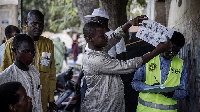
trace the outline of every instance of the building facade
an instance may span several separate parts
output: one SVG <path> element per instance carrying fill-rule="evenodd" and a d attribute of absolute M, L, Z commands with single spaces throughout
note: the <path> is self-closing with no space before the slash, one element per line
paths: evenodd
<path fill-rule="evenodd" d="M 18 7 L 17 3 L 18 5 L 18 0 L 0 0 L 0 46 L 2 43 L 2 41 L 5 35 L 5 27 L 9 25 L 13 25 L 18 26 Z"/>

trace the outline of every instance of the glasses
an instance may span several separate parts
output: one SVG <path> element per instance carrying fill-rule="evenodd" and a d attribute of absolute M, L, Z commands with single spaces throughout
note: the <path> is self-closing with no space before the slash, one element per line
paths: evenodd
<path fill-rule="evenodd" d="M 96 22 L 102 24 L 103 24 L 103 21 L 101 20 L 93 20 L 91 21 Z"/>
<path fill-rule="evenodd" d="M 95 17 L 91 18 L 92 23 L 93 22 L 96 22 L 102 24 L 103 24 L 103 22 L 101 18 L 99 17 Z"/>
<path fill-rule="evenodd" d="M 178 53 L 179 52 L 173 51 L 171 52 L 170 53 L 174 56 L 176 56 Z"/>
<path fill-rule="evenodd" d="M 33 50 L 28 50 L 30 49 L 24 50 L 18 50 L 17 48 L 18 52 L 25 54 L 35 54 L 36 53 L 35 49 Z"/>
<path fill-rule="evenodd" d="M 44 23 L 33 22 L 29 23 L 34 27 L 37 27 L 37 25 L 40 27 L 44 27 Z"/>

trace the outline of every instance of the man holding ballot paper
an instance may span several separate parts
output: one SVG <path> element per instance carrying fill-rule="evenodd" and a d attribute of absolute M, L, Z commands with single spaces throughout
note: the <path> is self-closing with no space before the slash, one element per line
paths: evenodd
<path fill-rule="evenodd" d="M 137 70 L 135 74 L 132 82 L 132 86 L 135 90 L 140 92 L 139 94 L 138 101 L 137 112 L 177 112 L 177 100 L 185 98 L 187 94 L 187 69 L 185 64 L 182 59 L 181 59 L 177 57 L 176 56 L 185 43 L 185 41 L 184 37 L 180 32 L 174 31 L 154 21 L 150 20 L 144 20 L 142 24 L 143 25 L 138 31 L 136 35 L 136 36 L 153 45 L 156 46 L 161 42 L 167 41 L 166 37 L 170 37 L 170 49 L 167 51 L 157 56 L 152 59 L 147 63 Z"/>

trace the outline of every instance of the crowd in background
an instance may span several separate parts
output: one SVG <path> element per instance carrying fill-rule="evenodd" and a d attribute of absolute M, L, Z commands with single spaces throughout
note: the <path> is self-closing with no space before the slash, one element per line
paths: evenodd
<path fill-rule="evenodd" d="M 115 30 L 109 29 L 108 23 L 109 17 L 106 11 L 102 8 L 94 9 L 93 14 L 84 17 L 88 21 L 83 28 L 84 41 L 83 39 L 80 33 L 77 33 L 72 39 L 72 44 L 71 49 L 66 47 L 65 43 L 58 37 L 52 40 L 41 35 L 44 28 L 44 15 L 38 10 L 32 10 L 28 13 L 26 22 L 28 30 L 26 34 L 20 34 L 20 30 L 16 26 L 10 25 L 6 27 L 5 32 L 6 40 L 0 47 L 0 61 L 1 65 L 0 72 L 0 99 L 1 97 L 0 106 L 6 112 L 44 112 L 57 110 L 54 97 L 54 91 L 56 88 L 56 75 L 62 72 L 63 64 L 75 65 L 81 63 L 82 67 L 76 85 L 76 91 L 81 91 L 81 105 L 80 107 L 82 112 L 129 112 L 136 111 L 136 107 L 138 112 L 158 111 L 160 110 L 173 112 L 177 112 L 177 100 L 183 99 L 187 94 L 187 67 L 182 59 L 176 57 L 176 56 L 185 43 L 185 39 L 181 33 L 175 31 L 171 39 L 167 36 L 167 41 L 158 45 L 157 47 L 153 47 L 149 44 L 144 43 L 141 45 L 147 45 L 149 50 L 145 47 L 146 51 L 130 53 L 135 50 L 124 43 L 125 34 L 131 26 L 140 26 L 142 21 L 149 19 L 144 15 L 139 16 L 129 21 Z M 163 85 L 166 87 L 175 87 L 181 85 L 178 89 L 168 92 L 147 92 L 144 88 L 157 85 Z M 133 40 L 135 35 L 130 35 L 129 41 Z M 83 41 L 88 43 L 83 47 Z M 135 49 L 139 48 L 139 45 L 134 47 Z M 73 58 L 69 58 L 71 54 Z"/>

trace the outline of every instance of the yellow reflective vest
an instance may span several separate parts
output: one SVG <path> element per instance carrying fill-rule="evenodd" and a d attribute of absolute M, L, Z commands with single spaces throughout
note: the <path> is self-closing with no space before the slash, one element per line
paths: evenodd
<path fill-rule="evenodd" d="M 140 92 L 139 95 L 138 101 L 137 112 L 177 112 L 177 101 L 171 98 L 168 98 L 161 94 L 157 93 L 146 93 Z M 180 84 L 181 72 L 182 72 L 183 60 L 180 59 L 176 57 L 173 57 L 171 63 L 171 65 L 167 80 L 165 81 L 164 86 L 168 87 L 172 87 L 176 86 Z M 146 79 L 145 84 L 152 85 L 158 82 L 155 80 L 157 79 L 160 84 L 161 82 L 161 76 L 160 63 L 160 59 L 159 55 L 155 57 L 146 64 Z M 156 76 L 156 79 L 155 78 Z"/>
<path fill-rule="evenodd" d="M 40 73 L 40 83 L 42 86 L 41 94 L 41 98 L 43 110 L 43 112 L 46 112 L 47 110 L 47 102 L 51 102 L 54 101 L 54 91 L 56 88 L 56 73 L 54 57 L 54 45 L 52 41 L 52 40 L 42 36 L 40 36 L 39 40 L 34 42 L 35 44 L 36 50 L 35 59 L 33 63 L 38 69 Z M 3 56 L 2 63 L 0 71 L 1 72 L 14 63 L 15 59 L 14 53 L 13 53 L 12 49 L 13 39 L 15 38 L 12 38 L 8 40 L 5 45 L 4 55 Z"/>

